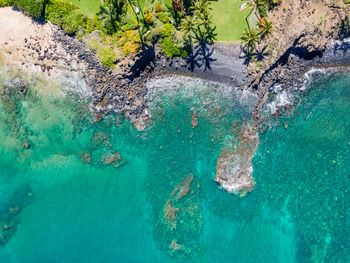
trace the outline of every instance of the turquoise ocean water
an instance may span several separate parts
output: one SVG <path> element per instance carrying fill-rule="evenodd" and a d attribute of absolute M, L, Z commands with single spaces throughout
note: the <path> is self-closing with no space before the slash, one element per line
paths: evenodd
<path fill-rule="evenodd" d="M 335 73 L 317 77 L 304 94 L 294 94 L 296 105 L 293 110 L 277 118 L 271 117 L 266 120 L 266 132 L 259 134 L 260 144 L 253 161 L 254 175 L 257 183 L 253 192 L 242 198 L 224 191 L 214 182 L 216 161 L 222 147 L 237 142 L 237 130 L 251 121 L 249 113 L 255 98 L 248 94 L 229 94 L 212 84 L 187 80 L 172 85 L 171 91 L 163 89 L 167 84 L 160 81 L 153 83 L 154 94 L 150 100 L 151 121 L 145 131 L 139 132 L 120 116 L 112 115 L 97 123 L 92 121 L 87 101 L 81 100 L 81 94 L 67 91 L 62 87 L 34 74 L 26 74 L 20 71 L 2 69 L 0 76 L 1 99 L 0 104 L 0 263 L 147 262 L 230 262 L 245 263 L 304 262 L 350 262 L 350 74 Z M 30 83 L 27 91 L 21 94 L 19 77 Z M 191 122 L 194 111 L 198 117 L 198 127 L 192 128 Z"/>

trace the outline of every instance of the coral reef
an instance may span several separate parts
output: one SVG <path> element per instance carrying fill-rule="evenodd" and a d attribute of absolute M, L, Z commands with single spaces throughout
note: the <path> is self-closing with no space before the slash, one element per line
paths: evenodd
<path fill-rule="evenodd" d="M 191 174 L 184 178 L 174 189 L 171 193 L 163 208 L 161 209 L 157 223 L 157 231 L 156 233 L 161 246 L 163 249 L 167 249 L 171 255 L 179 256 L 192 253 L 198 246 L 199 242 L 199 237 L 202 227 L 202 212 L 200 206 L 198 193 L 199 187 L 199 183 L 194 180 L 194 176 Z"/>

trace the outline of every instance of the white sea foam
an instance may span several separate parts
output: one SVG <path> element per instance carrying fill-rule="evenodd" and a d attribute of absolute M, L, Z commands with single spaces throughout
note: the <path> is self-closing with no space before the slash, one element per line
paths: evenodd
<path fill-rule="evenodd" d="M 312 82 L 316 75 L 317 76 L 324 75 L 328 72 L 327 71 L 326 69 L 314 68 L 304 74 L 304 82 L 301 88 L 299 88 L 299 90 L 304 91 L 309 87 L 311 82 Z"/>
<path fill-rule="evenodd" d="M 87 101 L 91 100 L 92 94 L 91 88 L 82 77 L 80 71 L 69 71 L 55 68 L 51 69 L 49 73 L 43 73 L 40 66 L 36 65 L 28 66 L 25 70 L 17 69 L 16 67 L 10 66 L 3 68 L 2 70 L 5 76 L 12 76 L 17 75 L 19 79 L 29 80 L 44 81 L 43 85 L 36 85 L 36 90 L 42 93 L 46 96 L 64 96 L 74 94 L 78 95 L 80 100 Z"/>
<path fill-rule="evenodd" d="M 274 114 L 281 108 L 289 107 L 290 106 L 294 104 L 294 99 L 293 95 L 288 92 L 284 90 L 282 92 L 278 92 L 275 96 L 273 100 L 269 103 L 266 104 L 266 107 L 269 113 L 273 115 Z"/>
<path fill-rule="evenodd" d="M 55 68 L 51 70 L 50 71 L 50 76 L 48 76 L 49 79 L 53 81 L 64 91 L 69 94 L 74 94 L 79 95 L 80 99 L 82 99 L 86 101 L 90 100 L 92 96 L 92 92 L 91 88 L 86 82 L 83 78 L 81 73 L 78 71 L 69 71 Z"/>
<path fill-rule="evenodd" d="M 251 92 L 219 83 L 202 79 L 183 76 L 173 76 L 169 75 L 149 80 L 146 85 L 148 90 L 147 99 L 150 109 L 163 101 L 165 96 L 170 98 L 177 95 L 194 100 L 194 104 L 212 106 L 219 106 L 218 100 L 221 98 L 232 99 L 232 105 L 236 105 L 248 112 L 252 109 L 257 99 L 257 95 Z"/>

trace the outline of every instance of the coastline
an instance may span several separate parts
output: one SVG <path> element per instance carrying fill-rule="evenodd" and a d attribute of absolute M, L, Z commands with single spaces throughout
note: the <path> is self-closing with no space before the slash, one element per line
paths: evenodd
<path fill-rule="evenodd" d="M 14 64 L 23 67 L 37 66 L 49 76 L 51 71 L 55 69 L 78 72 L 83 80 L 88 83 L 92 90 L 92 109 L 96 114 L 96 120 L 102 118 L 104 114 L 113 111 L 117 113 L 123 113 L 136 122 L 139 116 L 146 120 L 148 114 L 144 112 L 145 106 L 144 97 L 148 94 L 144 84 L 151 78 L 156 76 L 177 74 L 216 82 L 231 86 L 235 88 L 247 89 L 259 95 L 260 103 L 256 108 L 254 115 L 259 114 L 264 101 L 269 92 L 269 88 L 274 84 L 281 84 L 288 88 L 300 86 L 304 83 L 302 76 L 312 68 L 350 66 L 350 39 L 338 40 L 331 39 L 328 43 L 326 48 L 311 59 L 306 59 L 307 55 L 299 56 L 290 50 L 286 61 L 269 70 L 265 71 L 259 81 L 259 88 L 254 90 L 249 84 L 257 80 L 248 70 L 241 45 L 237 43 L 216 43 L 212 46 L 206 47 L 208 56 L 198 55 L 192 61 L 178 57 L 170 58 L 165 56 L 157 45 L 119 60 L 114 69 L 104 67 L 99 61 L 94 51 L 90 50 L 82 41 L 65 33 L 62 29 L 48 22 L 44 24 L 39 24 L 30 18 L 10 7 L 0 8 L 2 14 L 2 28 L 7 21 L 8 15 L 13 16 L 8 19 L 25 20 L 25 24 L 35 28 L 29 35 L 25 35 L 22 29 L 15 28 L 11 38 L 16 45 L 9 45 L 8 41 L 0 41 L 0 47 L 6 57 L 5 64 Z M 199 46 L 194 51 L 200 53 Z"/>
<path fill-rule="evenodd" d="M 147 100 L 147 81 L 155 77 L 160 78 L 165 75 L 182 75 L 217 82 L 234 89 L 247 90 L 257 94 L 258 98 L 252 113 L 253 119 L 251 136 L 247 136 L 246 143 L 250 151 L 243 151 L 239 171 L 232 174 L 232 155 L 222 155 L 217 161 L 218 167 L 229 167 L 229 169 L 217 169 L 216 180 L 229 192 L 244 194 L 253 190 L 255 182 L 252 172 L 252 162 L 258 143 L 258 131 L 263 123 L 261 113 L 268 99 L 275 95 L 272 88 L 276 85 L 282 86 L 282 91 L 287 91 L 291 89 L 301 89 L 305 83 L 304 74 L 313 68 L 320 68 L 350 66 L 350 39 L 337 40 L 331 39 L 328 43 L 326 48 L 315 53 L 313 50 L 309 58 L 308 53 L 300 55 L 291 48 L 277 61 L 275 65 L 264 72 L 258 82 L 258 87 L 254 88 L 250 84 L 257 81 L 256 76 L 250 73 L 244 59 L 241 46 L 236 43 L 229 44 L 218 43 L 203 50 L 197 46 L 194 51 L 197 55 L 191 59 L 175 58 L 171 59 L 162 54 L 158 46 L 152 47 L 117 61 L 116 67 L 112 69 L 104 67 L 99 61 L 94 51 L 90 50 L 82 41 L 65 33 L 62 29 L 50 23 L 38 24 L 30 18 L 10 8 L 0 9 L 1 11 L 12 15 L 23 22 L 34 31 L 22 32 L 20 27 L 8 27 L 12 34 L 9 43 L 0 40 L 1 49 L 5 54 L 5 63 L 29 68 L 34 65 L 49 76 L 57 70 L 63 72 L 76 72 L 80 77 L 91 89 L 91 103 L 90 108 L 95 120 L 99 121 L 107 114 L 114 112 L 118 114 L 124 114 L 134 125 L 140 131 L 144 130 L 151 118 Z M 0 15 L 3 20 L 0 25 L 4 26 L 7 21 L 5 16 Z M 222 158 L 226 159 L 230 156 L 231 162 L 225 162 Z"/>
<path fill-rule="evenodd" d="M 255 106 L 253 114 L 255 120 L 258 127 L 262 125 L 261 112 L 265 104 L 269 97 L 273 96 L 271 92 L 275 85 L 280 85 L 284 91 L 297 90 L 302 90 L 305 84 L 305 74 L 313 69 L 335 68 L 350 67 L 350 38 L 345 38 L 343 39 L 331 39 L 327 44 L 325 49 L 323 50 L 316 56 L 311 59 L 305 59 L 305 57 L 299 56 L 292 53 L 288 53 L 288 58 L 286 62 L 267 72 L 265 72 L 259 81 L 259 87 L 257 91 L 258 92 L 259 100 Z"/>
<path fill-rule="evenodd" d="M 149 115 L 145 99 L 147 92 L 145 84 L 151 77 L 172 74 L 177 74 L 204 79 L 242 88 L 245 86 L 247 73 L 240 46 L 236 44 L 216 44 L 211 48 L 206 58 L 200 55 L 195 57 L 193 62 L 195 66 L 192 70 L 188 60 L 176 57 L 172 59 L 162 54 L 158 46 L 152 47 L 118 60 L 115 69 L 106 68 L 99 61 L 94 51 L 90 50 L 82 41 L 65 33 L 63 30 L 49 22 L 40 24 L 11 7 L 0 8 L 1 14 L 0 27 L 5 27 L 8 20 L 15 19 L 17 27 L 11 24 L 7 30 L 11 41 L 7 41 L 5 35 L 0 43 L 0 49 L 5 57 L 5 64 L 28 68 L 34 66 L 39 67 L 41 71 L 50 76 L 51 72 L 57 70 L 69 72 L 73 71 L 78 73 L 81 77 L 92 89 L 92 100 L 91 109 L 97 122 L 105 115 L 113 111 L 117 113 L 125 114 L 135 125 L 136 129 L 143 130 L 149 119 Z M 32 28 L 25 33 L 22 28 Z M 205 65 L 206 59 L 209 64 Z"/>

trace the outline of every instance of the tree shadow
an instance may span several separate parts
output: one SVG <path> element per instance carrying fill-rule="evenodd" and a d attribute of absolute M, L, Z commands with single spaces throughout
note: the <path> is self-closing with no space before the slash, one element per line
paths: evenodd
<path fill-rule="evenodd" d="M 151 63 L 151 62 L 155 60 L 155 50 L 154 46 L 149 46 L 143 45 L 142 48 L 141 52 L 139 52 L 137 57 L 133 58 L 135 59 L 135 63 L 130 67 L 130 71 L 132 72 L 132 75 L 128 77 L 130 82 L 132 82 L 135 78 L 139 77 L 141 73 L 145 71 L 145 70 Z"/>
<path fill-rule="evenodd" d="M 256 49 L 256 55 L 257 61 L 262 61 L 265 57 L 269 55 L 269 52 L 267 50 L 267 46 L 265 46 L 260 49 Z"/>
<path fill-rule="evenodd" d="M 186 60 L 188 64 L 188 70 L 194 71 L 196 67 L 204 71 L 211 70 L 211 64 L 217 60 L 212 57 L 214 52 L 214 48 L 213 46 L 215 38 L 216 40 L 216 35 L 215 31 L 216 27 L 211 28 L 211 27 L 206 25 L 203 31 L 199 26 L 194 33 L 197 44 L 191 48 L 189 52 L 188 51 L 188 56 Z"/>
<path fill-rule="evenodd" d="M 170 4 L 166 4 L 166 11 L 169 15 L 169 16 L 173 18 L 175 28 L 178 28 L 181 23 L 181 13 L 178 12 L 180 11 L 175 10 L 173 6 Z"/>
<path fill-rule="evenodd" d="M 269 47 L 265 46 L 261 48 L 262 49 L 256 48 L 254 52 L 249 53 L 244 47 L 241 47 L 241 50 L 244 55 L 239 57 L 240 59 L 244 59 L 244 63 L 245 65 L 249 65 L 252 61 L 260 61 L 264 60 L 265 57 L 269 56 L 270 52 L 266 49 Z"/>
<path fill-rule="evenodd" d="M 255 55 L 255 53 L 249 53 L 246 48 L 245 49 L 242 45 L 241 47 L 241 53 L 243 53 L 243 55 L 239 56 L 240 59 L 244 59 L 244 65 L 248 66 L 254 57 Z"/>
<path fill-rule="evenodd" d="M 336 55 L 340 50 L 343 54 L 347 53 L 348 50 L 350 50 L 350 42 L 345 42 L 344 40 L 340 43 L 336 43 L 334 46 L 333 54 Z"/>

